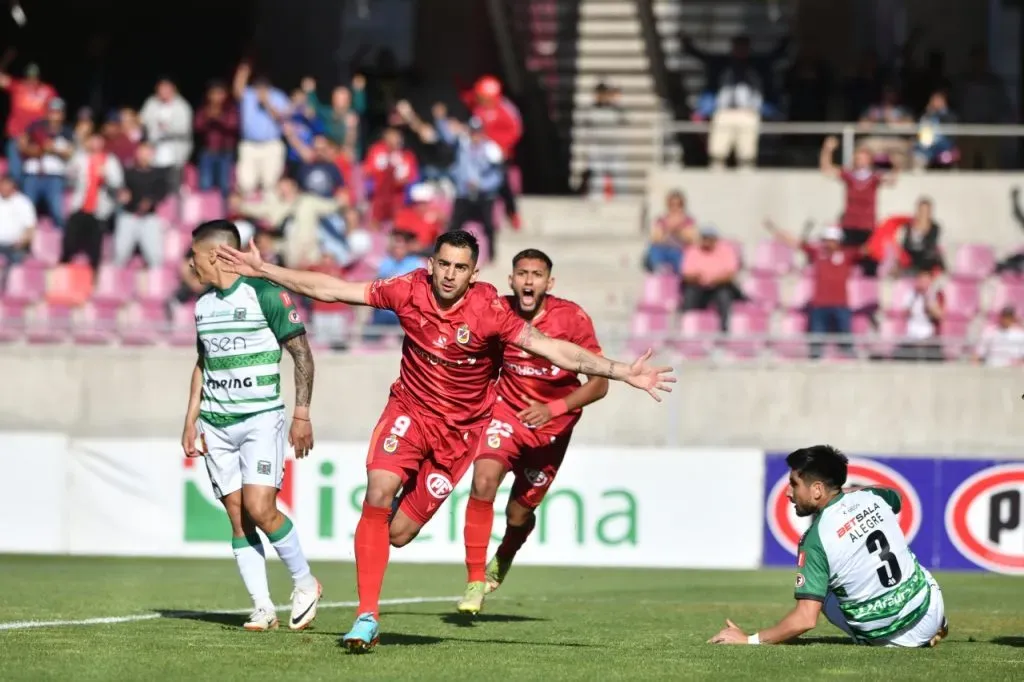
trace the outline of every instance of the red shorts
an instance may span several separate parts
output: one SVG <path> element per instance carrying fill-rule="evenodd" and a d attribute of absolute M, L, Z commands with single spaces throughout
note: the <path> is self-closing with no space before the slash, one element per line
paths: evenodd
<path fill-rule="evenodd" d="M 476 458 L 494 459 L 502 462 L 515 475 L 510 498 L 527 508 L 534 509 L 540 504 L 551 485 L 563 460 L 575 425 L 579 418 L 579 414 L 558 417 L 538 428 L 530 428 L 516 418 L 516 411 L 502 400 L 497 400 L 492 410 L 491 420 L 479 441 Z"/>
<path fill-rule="evenodd" d="M 402 477 L 403 487 L 399 509 L 420 524 L 426 524 L 443 503 L 470 467 L 481 429 L 477 427 L 465 430 L 458 430 L 446 424 L 436 416 L 420 408 L 411 406 L 399 396 L 391 395 L 371 437 L 367 459 L 367 471 L 380 470 L 390 471 Z"/>

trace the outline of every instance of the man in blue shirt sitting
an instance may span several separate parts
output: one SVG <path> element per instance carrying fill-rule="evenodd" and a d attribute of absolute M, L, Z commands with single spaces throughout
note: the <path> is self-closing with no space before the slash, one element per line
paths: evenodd
<path fill-rule="evenodd" d="M 412 253 L 412 248 L 416 239 L 411 233 L 395 230 L 391 234 L 386 255 L 379 265 L 376 278 L 385 279 L 406 274 L 424 266 L 425 262 L 423 258 Z M 373 309 L 370 323 L 371 327 L 382 327 L 397 326 L 399 321 L 395 313 L 389 310 Z M 380 335 L 372 330 L 365 335 L 369 339 L 375 338 Z"/>

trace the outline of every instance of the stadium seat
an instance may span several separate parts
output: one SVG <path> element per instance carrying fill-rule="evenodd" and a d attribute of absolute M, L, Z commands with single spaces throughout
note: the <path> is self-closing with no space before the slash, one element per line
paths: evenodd
<path fill-rule="evenodd" d="M 1024 313 L 1024 280 L 1017 278 L 1001 278 L 996 280 L 990 305 L 988 307 L 989 314 L 995 314 L 1007 306 L 1013 306 L 1018 312 L 1018 314 Z"/>
<path fill-rule="evenodd" d="M 942 290 L 945 296 L 946 316 L 964 319 L 971 319 L 978 313 L 980 305 L 980 287 L 977 281 L 950 279 L 945 285 Z"/>
<path fill-rule="evenodd" d="M 639 354 L 644 352 L 649 348 L 659 348 L 665 344 L 667 336 L 670 315 L 663 311 L 638 310 L 632 315 L 629 347 L 635 353 Z"/>
<path fill-rule="evenodd" d="M 908 278 L 902 278 L 887 284 L 885 293 L 882 302 L 882 307 L 886 314 L 889 315 L 897 313 L 902 314 L 906 311 L 907 304 L 913 292 L 913 281 Z"/>
<path fill-rule="evenodd" d="M 640 301 L 638 306 L 641 310 L 655 312 L 674 312 L 678 308 L 680 292 L 680 279 L 677 275 L 647 274 L 644 279 Z"/>
<path fill-rule="evenodd" d="M 753 262 L 750 270 L 757 275 L 764 275 L 779 276 L 787 274 L 793 270 L 794 251 L 789 245 L 778 240 L 771 239 L 759 242 L 755 249 Z"/>
<path fill-rule="evenodd" d="M 763 313 L 768 313 L 778 307 L 780 297 L 778 281 L 772 275 L 752 275 L 745 278 L 742 289 L 752 307 Z"/>
<path fill-rule="evenodd" d="M 0 300 L 0 343 L 8 343 L 20 340 L 24 331 L 26 323 L 26 304 L 13 302 L 5 300 Z"/>
<path fill-rule="evenodd" d="M 21 264 L 9 267 L 4 299 L 9 303 L 26 305 L 36 303 L 41 300 L 46 288 L 46 270 L 36 265 Z"/>
<path fill-rule="evenodd" d="M 183 168 L 182 181 L 184 186 L 191 190 L 197 190 L 199 186 L 198 178 L 198 169 L 192 164 L 188 164 Z"/>
<path fill-rule="evenodd" d="M 76 311 L 72 319 L 72 339 L 77 343 L 95 345 L 103 345 L 111 343 L 116 337 L 118 307 L 114 305 L 89 302 L 84 305 Z"/>
<path fill-rule="evenodd" d="M 802 311 L 808 306 L 814 291 L 814 281 L 809 277 L 805 276 L 801 276 L 792 284 L 784 301 L 784 307 L 789 310 L 794 311 Z"/>
<path fill-rule="evenodd" d="M 767 311 L 732 309 L 729 318 L 729 335 L 724 344 L 724 348 L 732 357 L 751 358 L 760 356 L 766 346 L 769 329 L 770 315 Z"/>
<path fill-rule="evenodd" d="M 175 229 L 166 228 L 164 232 L 164 248 L 163 259 L 166 264 L 178 266 L 191 246 L 191 238 L 190 233 Z"/>
<path fill-rule="evenodd" d="M 807 315 L 801 312 L 792 310 L 787 312 L 780 318 L 777 328 L 777 339 L 772 344 L 772 351 L 780 357 L 790 359 L 802 359 L 808 357 L 808 347 L 804 336 L 807 332 Z"/>
<path fill-rule="evenodd" d="M 182 216 L 181 221 L 182 225 L 190 230 L 202 222 L 215 219 L 222 216 L 224 212 L 224 201 L 219 192 L 213 191 L 195 192 L 183 197 L 182 202 Z"/>
<path fill-rule="evenodd" d="M 673 345 L 684 357 L 693 358 L 700 358 L 707 357 L 715 347 L 715 341 L 713 337 L 720 333 L 719 319 L 716 312 L 701 310 L 692 310 L 681 313 L 678 338 Z"/>
<path fill-rule="evenodd" d="M 127 306 L 120 318 L 117 326 L 120 339 L 122 344 L 131 346 L 152 345 L 157 343 L 166 336 L 166 327 L 167 323 L 166 312 L 162 306 L 142 303 L 137 303 Z"/>
<path fill-rule="evenodd" d="M 179 274 L 176 267 L 165 267 L 161 268 L 151 268 L 144 273 L 136 296 L 140 301 L 163 304 L 175 290 L 179 283 Z"/>
<path fill-rule="evenodd" d="M 88 265 L 76 262 L 60 265 L 49 270 L 47 274 L 47 284 L 45 297 L 47 302 L 56 306 L 66 306 L 73 307 L 81 305 L 90 298 L 94 284 L 94 277 L 92 269 Z"/>
<path fill-rule="evenodd" d="M 55 229 L 37 229 L 34 234 L 31 246 L 31 254 L 33 258 L 48 265 L 56 265 L 59 261 L 61 253 L 63 233 Z"/>
<path fill-rule="evenodd" d="M 106 304 L 118 305 L 123 304 L 131 300 L 135 286 L 134 275 L 130 270 L 107 264 L 101 266 L 97 276 L 92 298 L 94 302 L 101 305 Z"/>
<path fill-rule="evenodd" d="M 177 196 L 169 196 L 159 203 L 156 208 L 156 214 L 168 225 L 179 223 L 179 200 Z"/>
<path fill-rule="evenodd" d="M 907 322 L 905 317 L 900 315 L 886 315 L 881 317 L 877 333 L 877 340 L 871 346 L 872 355 L 886 357 L 891 357 L 896 346 L 906 338 L 906 332 Z"/>
<path fill-rule="evenodd" d="M 967 318 L 948 317 L 943 320 L 941 327 L 941 332 L 943 351 L 947 359 L 954 360 L 970 355 L 971 345 L 968 341 L 971 324 L 971 320 Z"/>
<path fill-rule="evenodd" d="M 26 338 L 30 343 L 43 344 L 61 343 L 67 340 L 71 329 L 73 307 L 61 304 L 44 303 L 33 307 L 26 320 Z"/>
<path fill-rule="evenodd" d="M 170 323 L 170 333 L 167 339 L 172 346 L 195 347 L 197 335 L 196 336 L 195 314 L 193 306 L 185 304 L 173 307 Z"/>
<path fill-rule="evenodd" d="M 982 280 L 992 274 L 995 268 L 996 260 L 993 248 L 986 244 L 964 244 L 956 250 L 950 275 L 960 279 L 975 280 Z"/>
<path fill-rule="evenodd" d="M 880 288 L 878 279 L 858 277 L 851 277 L 847 282 L 848 307 L 854 312 L 871 312 L 879 308 Z"/>

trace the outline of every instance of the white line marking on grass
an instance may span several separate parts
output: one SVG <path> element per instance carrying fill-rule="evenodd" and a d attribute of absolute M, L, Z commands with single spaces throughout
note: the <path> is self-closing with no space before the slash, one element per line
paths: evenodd
<path fill-rule="evenodd" d="M 217 610 L 193 610 L 185 609 L 165 612 L 166 614 L 150 613 L 122 616 L 89 618 L 76 620 L 62 620 L 40 621 L 35 620 L 0 623 L 0 630 L 19 630 L 37 628 L 100 625 L 115 624 L 153 620 L 163 618 L 174 618 L 190 614 L 213 613 L 247 614 L 251 612 L 252 608 Z M 450 597 L 419 597 L 384 599 L 380 601 L 380 606 L 421 604 L 457 601 L 461 596 Z M 318 609 L 333 608 L 353 608 L 359 606 L 357 601 L 341 601 L 337 602 L 320 602 Z M 291 609 L 290 605 L 276 605 L 276 611 L 287 611 Z"/>

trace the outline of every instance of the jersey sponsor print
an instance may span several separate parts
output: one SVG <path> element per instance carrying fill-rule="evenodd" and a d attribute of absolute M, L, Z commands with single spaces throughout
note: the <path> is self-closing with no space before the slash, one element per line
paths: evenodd
<path fill-rule="evenodd" d="M 978 566 L 995 572 L 1024 575 L 1024 463 L 1013 463 L 987 467 L 963 480 L 950 495 L 945 511 L 945 524 L 949 539 L 962 555 Z"/>

